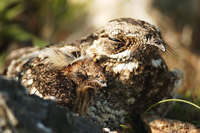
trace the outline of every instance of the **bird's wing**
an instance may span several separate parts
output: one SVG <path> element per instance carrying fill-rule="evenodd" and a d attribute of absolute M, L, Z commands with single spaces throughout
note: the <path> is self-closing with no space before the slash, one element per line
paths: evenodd
<path fill-rule="evenodd" d="M 5 61 L 4 67 L 3 74 L 8 76 L 9 77 L 16 77 L 22 70 L 23 65 L 29 61 L 30 61 L 30 59 L 34 58 L 39 53 L 40 49 L 41 48 L 35 47 L 26 47 L 24 48 L 18 49 L 11 52 L 7 58 L 6 63 Z"/>
<path fill-rule="evenodd" d="M 46 58 L 44 63 L 47 62 L 45 63 L 50 63 L 54 64 L 51 66 L 58 68 L 67 67 L 68 65 L 73 63 L 84 58 L 85 57 L 83 53 L 79 48 L 73 46 L 69 46 L 57 47 L 55 46 L 57 45 L 51 47 L 47 47 L 42 50 L 41 51 L 38 56 L 38 57 L 42 58 Z"/>

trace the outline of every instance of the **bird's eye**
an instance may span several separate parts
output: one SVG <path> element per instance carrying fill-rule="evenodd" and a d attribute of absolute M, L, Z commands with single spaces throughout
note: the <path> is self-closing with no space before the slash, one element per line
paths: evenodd
<path fill-rule="evenodd" d="M 101 81 L 99 82 L 103 84 L 107 82 L 103 80 L 101 80 Z"/>
<path fill-rule="evenodd" d="M 155 41 L 153 42 L 157 45 L 158 45 L 162 44 L 158 41 Z"/>
<path fill-rule="evenodd" d="M 95 78 L 100 78 L 100 76 L 98 75 L 96 75 Z"/>
<path fill-rule="evenodd" d="M 146 37 L 147 40 L 152 38 L 152 35 L 151 34 L 147 34 Z"/>
<path fill-rule="evenodd" d="M 121 40 L 114 38 L 110 38 L 109 36 L 109 40 L 111 40 L 117 42 L 121 42 Z"/>

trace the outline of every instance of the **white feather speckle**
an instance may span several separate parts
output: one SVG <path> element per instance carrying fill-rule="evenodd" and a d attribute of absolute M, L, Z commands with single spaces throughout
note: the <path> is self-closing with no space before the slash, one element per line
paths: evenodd
<path fill-rule="evenodd" d="M 31 69 L 28 69 L 26 72 L 26 74 L 31 74 Z"/>
<path fill-rule="evenodd" d="M 35 95 L 40 96 L 38 97 L 43 98 L 43 95 L 37 90 L 35 93 Z"/>
<path fill-rule="evenodd" d="M 125 36 L 132 37 L 136 37 L 137 35 L 138 34 L 129 33 Z"/>
<path fill-rule="evenodd" d="M 30 94 L 36 94 L 34 93 L 38 90 L 34 87 L 33 87 L 30 92 Z"/>
<path fill-rule="evenodd" d="M 40 97 L 41 98 L 43 98 L 43 95 L 34 87 L 33 87 L 30 92 L 30 94 L 34 94 Z"/>
<path fill-rule="evenodd" d="M 31 85 L 33 83 L 33 79 L 31 79 L 27 81 L 27 85 Z"/>
<path fill-rule="evenodd" d="M 113 70 L 115 73 L 119 73 L 119 72 L 127 70 L 131 72 L 134 70 L 132 69 L 137 69 L 139 67 L 139 63 L 137 62 L 130 62 L 128 63 L 122 63 L 113 68 Z"/>
<path fill-rule="evenodd" d="M 117 35 L 121 33 L 121 31 L 119 30 L 114 30 L 110 33 L 113 35 Z"/>
<path fill-rule="evenodd" d="M 45 96 L 44 99 L 47 100 L 51 100 L 55 102 L 59 101 L 58 100 L 55 96 Z"/>
<path fill-rule="evenodd" d="M 18 72 L 22 71 L 21 70 L 21 67 L 22 66 L 18 65 L 15 70 Z"/>
<path fill-rule="evenodd" d="M 162 127 L 164 125 L 161 123 L 157 123 L 158 128 L 159 127 Z"/>
<path fill-rule="evenodd" d="M 104 128 L 102 129 L 106 132 L 110 132 L 110 129 L 108 128 Z"/>
<path fill-rule="evenodd" d="M 122 63 L 120 64 L 115 67 L 114 67 L 113 71 L 116 73 L 121 72 L 123 69 L 125 65 L 125 63 Z"/>
<path fill-rule="evenodd" d="M 131 51 L 130 50 L 126 50 L 122 52 L 117 54 L 109 55 L 107 55 L 111 58 L 121 58 L 125 57 L 130 56 Z"/>

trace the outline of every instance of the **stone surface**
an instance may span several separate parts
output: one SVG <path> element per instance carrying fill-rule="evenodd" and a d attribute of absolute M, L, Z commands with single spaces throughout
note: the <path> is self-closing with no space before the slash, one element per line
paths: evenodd
<path fill-rule="evenodd" d="M 143 119 L 146 124 L 150 127 L 152 133 L 200 133 L 200 129 L 199 129 L 193 125 L 189 123 L 185 122 L 180 122 L 182 121 L 168 119 L 164 118 L 154 115 L 145 115 L 147 116 L 143 116 Z"/>
<path fill-rule="evenodd" d="M 0 132 L 3 133 L 101 133 L 102 131 L 100 127 L 96 124 L 85 118 L 83 118 L 70 112 L 63 108 L 56 106 L 54 102 L 50 101 L 44 100 L 34 95 L 28 95 L 27 90 L 14 80 L 4 78 L 4 77 L 0 76 Z"/>

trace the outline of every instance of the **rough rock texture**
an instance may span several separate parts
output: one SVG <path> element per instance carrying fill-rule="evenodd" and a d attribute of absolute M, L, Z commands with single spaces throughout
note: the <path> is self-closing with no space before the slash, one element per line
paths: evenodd
<path fill-rule="evenodd" d="M 159 117 L 160 116 L 152 115 L 147 115 L 143 117 L 144 122 L 150 127 L 152 133 L 200 133 L 200 129 L 197 128 L 193 125 L 189 123 L 183 122 L 177 120 L 173 120 Z"/>
<path fill-rule="evenodd" d="M 0 76 L 0 132 L 3 133 L 60 133 L 101 133 L 102 131 L 100 127 L 96 124 L 86 119 L 71 113 L 63 108 L 58 107 L 51 101 L 44 100 L 34 95 L 27 94 L 26 89 L 20 85 L 20 84 L 13 80 L 9 80 L 4 78 Z"/>

